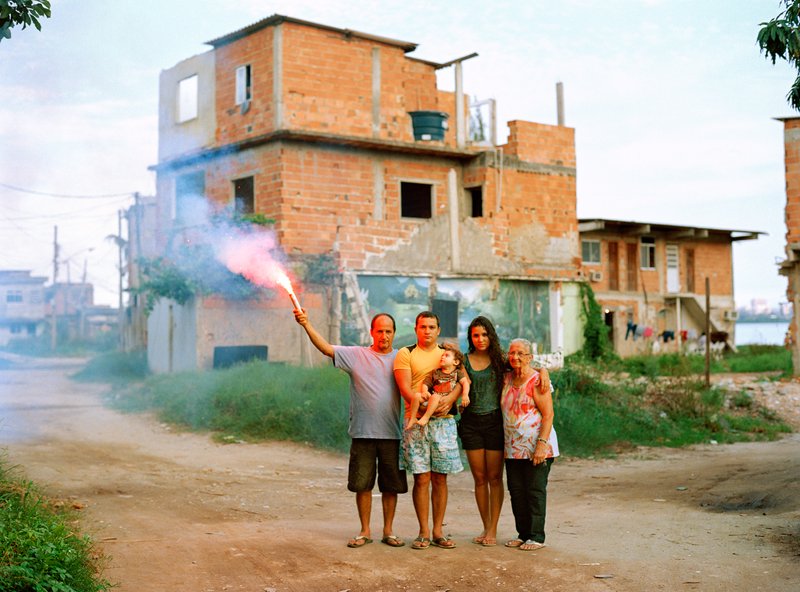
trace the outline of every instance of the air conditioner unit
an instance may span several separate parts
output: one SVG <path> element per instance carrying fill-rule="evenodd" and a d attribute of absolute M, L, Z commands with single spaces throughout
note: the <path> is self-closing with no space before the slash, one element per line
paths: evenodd
<path fill-rule="evenodd" d="M 738 320 L 739 316 L 739 312 L 736 310 L 725 310 L 723 314 L 723 316 L 724 320 L 729 321 L 734 321 Z"/>
<path fill-rule="evenodd" d="M 591 282 L 597 282 L 602 281 L 603 277 L 603 275 L 601 271 L 593 271 L 589 273 L 590 277 Z"/>

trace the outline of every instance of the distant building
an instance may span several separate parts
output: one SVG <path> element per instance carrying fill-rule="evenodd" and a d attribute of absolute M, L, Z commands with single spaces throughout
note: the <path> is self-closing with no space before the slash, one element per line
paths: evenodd
<path fill-rule="evenodd" d="M 5 346 L 13 339 L 35 337 L 43 334 L 46 330 L 48 325 L 46 316 L 47 310 L 44 285 L 48 278 L 39 276 L 32 276 L 29 270 L 0 270 L 0 346 Z"/>
<path fill-rule="evenodd" d="M 756 315 L 769 314 L 773 311 L 766 299 L 757 299 L 751 299 L 750 306 L 750 312 Z"/>
<path fill-rule="evenodd" d="M 710 298 L 710 330 L 735 350 L 735 322 L 739 315 L 735 308 L 733 285 L 733 242 L 757 239 L 760 231 L 729 230 L 601 219 L 580 219 L 579 224 L 582 255 L 582 274 L 591 284 L 597 300 L 604 310 L 604 316 L 615 351 L 622 356 L 640 354 L 650 351 L 681 351 L 683 343 L 693 344 L 705 330 L 706 319 L 705 279 L 709 278 Z"/>
<path fill-rule="evenodd" d="M 116 328 L 120 322 L 117 309 L 104 305 L 95 305 L 94 300 L 94 286 L 90 283 L 59 282 L 44 289 L 48 302 L 48 316 L 52 315 L 54 306 L 59 328 L 59 340 L 89 339 L 97 337 L 101 334 Z"/>

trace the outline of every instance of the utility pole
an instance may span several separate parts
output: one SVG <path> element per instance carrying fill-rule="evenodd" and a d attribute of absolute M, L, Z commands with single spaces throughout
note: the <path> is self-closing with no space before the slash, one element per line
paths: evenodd
<path fill-rule="evenodd" d="M 711 384 L 710 379 L 711 346 L 710 315 L 710 281 L 709 277 L 705 277 L 705 303 L 706 307 L 705 314 L 705 333 L 706 337 L 705 344 L 705 382 L 706 388 L 710 388 Z"/>
<path fill-rule="evenodd" d="M 123 261 L 122 221 L 123 215 L 123 210 L 118 210 L 118 233 L 117 237 L 118 251 L 119 283 L 118 288 L 119 292 L 118 301 L 118 329 L 119 333 L 120 347 L 124 349 L 125 340 L 124 335 L 124 318 L 125 318 L 123 306 L 123 278 L 124 274 Z"/>
<path fill-rule="evenodd" d="M 57 282 L 59 266 L 58 257 L 59 259 L 59 248 L 57 240 L 58 234 L 58 228 L 56 224 L 54 227 L 54 235 L 53 246 L 54 250 L 53 261 L 53 287 L 52 306 L 51 313 L 52 317 L 51 322 L 51 350 L 55 351 L 57 344 Z"/>
<path fill-rule="evenodd" d="M 83 340 L 85 337 L 85 308 L 86 304 L 87 278 L 87 259 L 84 258 L 83 274 L 82 276 L 80 297 L 79 320 L 79 325 L 78 329 L 79 333 L 79 339 Z"/>

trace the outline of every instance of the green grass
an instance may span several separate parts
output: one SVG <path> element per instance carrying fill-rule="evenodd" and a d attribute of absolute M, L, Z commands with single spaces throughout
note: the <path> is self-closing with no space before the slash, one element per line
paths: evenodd
<path fill-rule="evenodd" d="M 676 447 L 712 441 L 723 443 L 774 439 L 792 430 L 768 410 L 757 406 L 747 394 L 714 388 L 706 389 L 701 379 L 683 376 L 655 380 L 628 378 L 612 375 L 601 375 L 597 367 L 573 364 L 551 374 L 555 388 L 554 403 L 556 415 L 555 423 L 561 449 L 569 456 L 584 456 L 606 455 L 638 446 L 663 446 Z"/>
<path fill-rule="evenodd" d="M 788 377 L 792 372 L 791 352 L 780 346 L 760 345 L 740 346 L 736 353 L 728 352 L 719 360 L 711 360 L 710 373 L 725 373 L 730 372 L 741 373 L 776 372 Z M 703 375 L 705 371 L 705 356 L 699 355 L 662 354 L 638 356 L 614 360 L 611 364 L 613 368 L 629 373 L 633 376 L 670 376 Z"/>
<path fill-rule="evenodd" d="M 74 516 L 68 511 L 56 508 L 52 502 L 39 493 L 34 484 L 20 479 L 1 457 L 0 460 L 0 592 L 96 592 L 110 589 L 111 585 L 100 577 L 100 561 L 90 539 L 79 534 L 74 527 Z"/>
<path fill-rule="evenodd" d="M 133 411 L 155 409 L 161 420 L 179 425 L 191 430 L 212 430 L 220 440 L 286 440 L 311 444 L 326 449 L 344 451 L 349 448 L 348 424 L 349 412 L 349 380 L 346 374 L 330 366 L 322 368 L 305 368 L 257 362 L 253 362 L 222 370 L 150 376 L 141 383 L 125 389 L 118 389 L 112 398 L 112 404 L 119 409 Z"/>
<path fill-rule="evenodd" d="M 605 372 L 608 367 L 571 360 L 561 371 L 554 371 L 556 425 L 563 454 L 582 457 L 611 454 L 638 446 L 681 446 L 709 441 L 726 442 L 773 439 L 791 430 L 766 409 L 759 407 L 747 393 L 704 388 L 702 377 L 689 374 L 679 365 L 693 362 L 666 361 L 664 366 L 677 375 L 658 376 L 660 361 L 643 357 L 644 371 L 636 373 Z M 123 358 L 109 357 L 90 365 L 94 379 L 119 375 L 119 367 L 134 368 L 128 374 L 141 377 L 132 387 L 117 385 L 111 400 L 114 407 L 129 411 L 155 410 L 161 420 L 192 430 L 213 432 L 220 441 L 290 440 L 340 452 L 348 450 L 349 382 L 347 375 L 333 367 L 307 368 L 255 362 L 224 370 L 151 376 L 142 379 L 142 360 L 125 363 Z M 767 359 L 775 360 L 774 352 L 767 352 Z"/>
<path fill-rule="evenodd" d="M 92 357 L 83 368 L 74 374 L 72 378 L 79 381 L 92 382 L 125 383 L 144 379 L 148 375 L 146 353 L 144 350 L 132 352 L 119 352 L 113 351 Z"/>

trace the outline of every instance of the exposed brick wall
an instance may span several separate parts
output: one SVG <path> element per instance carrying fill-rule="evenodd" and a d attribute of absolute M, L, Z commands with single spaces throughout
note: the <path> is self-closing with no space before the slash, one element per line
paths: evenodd
<path fill-rule="evenodd" d="M 574 128 L 548 125 L 524 121 L 515 120 L 508 123 L 510 134 L 505 148 L 506 154 L 518 156 L 522 160 L 528 162 L 575 167 L 576 163 L 574 135 Z"/>
<path fill-rule="evenodd" d="M 786 244 L 800 243 L 800 119 L 789 119 L 784 122 L 785 177 L 787 201 L 785 210 L 786 234 Z"/>
<path fill-rule="evenodd" d="M 381 260 L 399 249 L 412 249 L 419 236 L 435 231 L 441 253 L 418 264 L 418 270 L 447 268 L 449 220 L 448 171 L 456 169 L 461 220 L 470 217 L 462 187 L 482 185 L 485 216 L 472 219 L 460 238 L 466 244 L 480 236 L 482 262 L 464 261 L 464 269 L 540 278 L 568 279 L 577 277 L 579 267 L 576 201 L 574 129 L 513 121 L 504 163 L 476 152 L 476 161 L 470 164 L 440 156 L 401 154 L 319 144 L 279 141 L 210 159 L 206 165 L 206 192 L 211 202 L 223 207 L 233 204 L 232 180 L 247 176 L 254 176 L 256 211 L 276 220 L 275 229 L 282 247 L 288 254 L 318 254 L 336 250 L 345 269 L 390 266 L 401 259 Z M 280 24 L 283 120 L 287 128 L 335 135 L 374 138 L 373 111 L 373 60 L 377 51 L 380 61 L 380 118 L 377 137 L 384 140 L 414 142 L 409 110 L 439 110 L 450 114 L 444 145 L 455 147 L 455 93 L 437 90 L 435 66 L 406 56 L 402 47 L 285 20 Z M 216 48 L 217 143 L 220 147 L 274 131 L 273 76 L 275 26 L 269 26 Z M 434 196 L 432 220 L 403 219 L 400 214 L 400 181 L 432 183 Z M 244 64 L 252 65 L 253 99 L 248 113 L 235 107 L 235 69 Z M 169 191 L 167 178 L 181 171 L 160 175 L 159 184 Z"/>
<path fill-rule="evenodd" d="M 224 45 L 216 49 L 216 91 L 217 143 L 223 145 L 274 131 L 273 72 L 273 39 L 275 27 L 266 27 L 233 43 Z M 242 115 L 240 107 L 235 105 L 236 69 L 247 64 L 251 64 L 252 88 L 252 98 L 250 109 Z"/>

